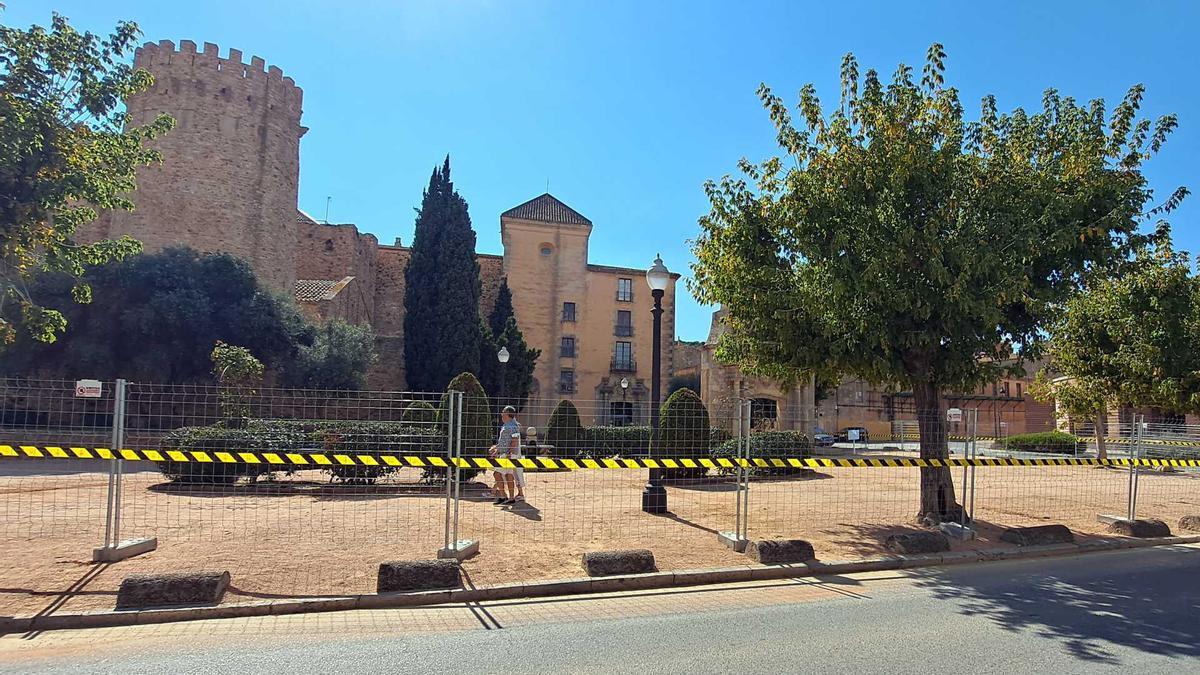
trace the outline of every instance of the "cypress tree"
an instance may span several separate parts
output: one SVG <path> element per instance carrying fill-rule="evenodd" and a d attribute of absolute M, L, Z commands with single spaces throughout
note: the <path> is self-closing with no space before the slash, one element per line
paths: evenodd
<path fill-rule="evenodd" d="M 511 291 L 507 284 L 507 279 L 503 276 L 494 306 L 489 317 L 488 326 L 493 336 L 500 336 L 504 331 L 508 320 L 514 317 Z"/>
<path fill-rule="evenodd" d="M 515 320 L 512 294 L 505 277 L 501 282 L 496 301 L 489 318 L 481 354 L 481 380 L 489 394 L 498 399 L 503 391 L 504 404 L 521 408 L 530 394 L 533 380 L 533 373 L 540 351 L 529 347 Z M 501 347 L 506 347 L 510 355 L 508 363 L 501 369 L 497 359 L 497 353 Z M 502 370 L 504 383 L 500 384 Z"/>
<path fill-rule="evenodd" d="M 406 377 L 409 388 L 416 391 L 442 391 L 456 374 L 479 371 L 483 333 L 478 310 L 481 287 L 475 250 L 476 236 L 471 225 L 467 203 L 455 190 L 450 178 L 450 164 L 448 155 L 443 166 L 434 169 L 417 216 L 412 252 L 406 271 L 404 336 Z"/>

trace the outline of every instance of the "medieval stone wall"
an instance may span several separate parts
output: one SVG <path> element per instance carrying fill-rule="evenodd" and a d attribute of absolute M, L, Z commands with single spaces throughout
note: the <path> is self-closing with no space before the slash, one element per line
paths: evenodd
<path fill-rule="evenodd" d="M 202 251 L 224 251 L 249 261 L 261 281 L 272 289 L 290 292 L 295 276 L 296 211 L 299 163 L 299 140 L 306 129 L 300 126 L 302 92 L 282 70 L 257 57 L 243 64 L 241 51 L 230 49 L 227 58 L 219 57 L 217 44 L 205 43 L 201 52 L 191 40 L 181 41 L 178 49 L 168 40 L 138 48 L 133 63 L 156 77 L 152 89 L 128 98 L 127 107 L 133 124 L 144 124 L 163 112 L 176 119 L 175 129 L 154 142 L 163 155 L 163 164 L 138 169 L 134 212 L 109 212 L 79 232 L 80 240 L 88 241 L 128 234 L 141 241 L 149 252 L 182 243 Z"/>

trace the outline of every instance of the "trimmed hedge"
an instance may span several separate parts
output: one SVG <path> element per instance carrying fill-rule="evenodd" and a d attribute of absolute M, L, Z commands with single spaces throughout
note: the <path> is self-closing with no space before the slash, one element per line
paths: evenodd
<path fill-rule="evenodd" d="M 806 458 L 812 456 L 812 441 L 805 433 L 797 431 L 772 431 L 753 432 L 750 437 L 750 458 L 772 459 L 777 458 Z M 793 476 L 811 472 L 810 469 L 790 467 L 771 467 L 765 468 L 757 467 L 750 469 L 750 476 Z M 736 458 L 738 441 L 736 438 L 725 441 L 714 452 L 714 457 Z M 721 475 L 732 475 L 736 469 L 721 468 L 717 471 Z"/>
<path fill-rule="evenodd" d="M 476 377 L 467 371 L 453 378 L 447 387 L 447 393 L 442 395 L 438 410 L 439 427 L 448 428 L 449 391 L 463 391 L 463 404 L 461 438 L 462 444 L 461 453 L 463 457 L 486 457 L 490 448 L 498 437 L 499 421 L 494 417 L 489 398 Z M 444 483 L 446 479 L 446 470 L 437 468 L 424 468 L 423 479 L 431 483 Z M 460 482 L 468 482 L 483 471 L 479 469 L 459 469 Z"/>
<path fill-rule="evenodd" d="M 609 458 L 619 456 L 627 457 L 647 455 L 650 447 L 651 431 L 650 426 L 594 426 L 583 429 L 582 434 L 584 441 L 583 456 L 594 459 Z"/>
<path fill-rule="evenodd" d="M 290 452 L 302 446 L 305 439 L 305 430 L 298 425 L 264 420 L 237 420 L 235 427 L 223 421 L 209 426 L 179 428 L 171 431 L 163 437 L 166 449 L 213 452 Z M 161 473 L 171 481 L 185 483 L 231 484 L 238 478 L 244 476 L 254 479 L 263 474 L 281 470 L 267 464 L 179 462 L 168 461 L 156 463 Z M 282 471 L 289 473 L 294 472 L 294 467 L 289 466 Z"/>
<path fill-rule="evenodd" d="M 430 454 L 445 452 L 445 436 L 438 427 L 416 426 L 385 422 L 280 420 L 239 420 L 240 427 L 235 428 L 223 422 L 208 426 L 179 428 L 170 432 L 163 439 L 168 448 L 188 451 L 269 452 L 282 453 L 318 448 L 326 452 L 350 454 L 363 453 Z M 175 482 L 228 484 L 243 476 L 251 478 L 273 472 L 295 473 L 296 467 L 291 465 L 201 463 L 168 461 L 156 463 L 164 476 Z M 335 465 L 324 469 L 334 477 L 347 482 L 371 482 L 394 471 L 396 467 Z"/>
<path fill-rule="evenodd" d="M 406 424 L 416 426 L 432 426 L 437 424 L 437 409 L 431 404 L 425 401 L 415 401 L 406 407 L 402 415 L 402 421 Z"/>
<path fill-rule="evenodd" d="M 561 400 L 555 407 L 552 412 L 546 428 L 545 443 L 553 447 L 552 456 L 556 458 L 571 459 L 583 457 L 589 450 L 583 427 L 576 406 L 569 400 Z"/>
<path fill-rule="evenodd" d="M 1086 449 L 1086 443 L 1074 435 L 1059 431 L 1050 431 L 1015 435 L 1003 439 L 1002 443 L 1006 449 L 1025 452 L 1060 453 L 1076 453 L 1078 449 Z"/>

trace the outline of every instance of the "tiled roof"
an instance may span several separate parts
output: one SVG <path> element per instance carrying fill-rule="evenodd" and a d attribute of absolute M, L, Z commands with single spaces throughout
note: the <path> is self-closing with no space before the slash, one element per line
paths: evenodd
<path fill-rule="evenodd" d="M 561 224 L 592 225 L 591 221 L 550 194 L 546 193 L 502 213 L 501 217 Z"/>
<path fill-rule="evenodd" d="M 351 276 L 338 280 L 297 280 L 294 285 L 294 297 L 299 302 L 315 302 L 331 300 L 355 278 Z"/>

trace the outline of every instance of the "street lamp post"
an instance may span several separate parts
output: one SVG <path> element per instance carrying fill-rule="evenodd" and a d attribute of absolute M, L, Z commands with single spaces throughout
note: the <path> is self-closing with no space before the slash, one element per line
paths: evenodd
<path fill-rule="evenodd" d="M 627 392 L 629 385 L 629 379 L 623 376 L 619 383 L 622 390 L 622 400 L 621 413 L 622 417 L 621 426 L 630 425 L 632 416 L 628 412 L 626 408 L 627 400 Z"/>
<path fill-rule="evenodd" d="M 505 404 L 504 400 L 506 393 L 506 365 L 509 360 L 510 355 L 506 347 L 502 346 L 498 352 L 497 356 L 499 363 L 499 396 L 500 402 L 499 406 L 502 411 Z"/>
<path fill-rule="evenodd" d="M 650 288 L 654 303 L 653 310 L 651 396 L 651 449 L 658 449 L 661 396 L 661 333 L 662 299 L 670 280 L 670 273 L 663 263 L 661 256 L 656 256 L 653 266 L 647 271 L 647 282 Z M 662 484 L 662 469 L 649 469 L 649 481 L 642 494 L 642 508 L 644 512 L 657 514 L 667 512 L 667 496 L 665 488 Z"/>

